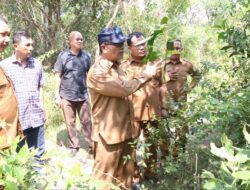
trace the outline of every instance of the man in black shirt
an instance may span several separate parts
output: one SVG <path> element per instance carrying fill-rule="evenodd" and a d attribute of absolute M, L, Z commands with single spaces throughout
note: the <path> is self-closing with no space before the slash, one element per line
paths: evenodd
<path fill-rule="evenodd" d="M 77 153 L 79 149 L 79 140 L 77 136 L 77 132 L 75 123 L 76 119 L 76 113 L 77 111 L 80 121 L 81 127 L 81 131 L 84 133 L 85 139 L 88 143 L 91 149 L 91 128 L 92 128 L 90 112 L 90 108 L 88 100 L 88 95 L 86 85 L 86 77 L 88 72 L 91 65 L 91 61 L 90 54 L 82 49 L 83 45 L 83 38 L 80 32 L 76 31 L 72 31 L 69 36 L 69 42 L 70 48 L 60 53 L 58 57 L 54 67 L 55 77 L 55 100 L 56 104 L 62 107 L 67 127 L 68 135 L 70 141 L 73 154 Z"/>

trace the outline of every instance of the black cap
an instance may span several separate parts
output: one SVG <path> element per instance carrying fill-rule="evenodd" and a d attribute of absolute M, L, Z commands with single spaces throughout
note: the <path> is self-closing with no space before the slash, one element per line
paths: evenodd
<path fill-rule="evenodd" d="M 98 43 L 101 44 L 106 42 L 109 43 L 113 43 L 115 44 L 120 43 L 124 43 L 126 41 L 126 37 L 124 36 L 122 31 L 121 28 L 114 26 L 116 27 L 107 28 L 103 29 L 98 35 Z"/>

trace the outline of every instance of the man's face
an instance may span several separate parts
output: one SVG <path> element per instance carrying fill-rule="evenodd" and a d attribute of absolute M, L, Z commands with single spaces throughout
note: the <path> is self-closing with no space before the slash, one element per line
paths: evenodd
<path fill-rule="evenodd" d="M 173 43 L 174 47 L 174 52 L 178 52 L 179 53 L 175 53 L 171 55 L 170 59 L 174 62 L 179 62 L 180 60 L 180 54 L 183 48 L 182 49 L 182 45 L 180 41 L 174 41 L 174 45 Z"/>
<path fill-rule="evenodd" d="M 31 38 L 21 37 L 21 41 L 18 43 L 16 43 L 14 44 L 15 52 L 17 55 L 27 58 L 32 56 L 32 52 L 34 48 L 33 47 L 33 40 Z"/>
<path fill-rule="evenodd" d="M 10 36 L 10 29 L 8 25 L 2 21 L 0 21 L 0 52 L 3 52 L 7 46 L 9 41 L 10 41 L 9 34 Z"/>
<path fill-rule="evenodd" d="M 174 47 L 174 49 L 177 51 L 182 51 L 182 45 L 180 41 L 174 41 L 174 45 L 173 43 Z"/>
<path fill-rule="evenodd" d="M 143 59 L 147 54 L 147 52 L 146 43 L 139 43 L 145 39 L 143 36 L 138 36 L 140 37 L 133 36 L 131 39 L 131 46 L 129 46 L 130 54 L 131 52 L 131 57 L 139 59 L 137 58 L 139 58 Z M 138 44 L 140 45 L 137 45 Z"/>
<path fill-rule="evenodd" d="M 100 46 L 102 46 L 102 50 L 105 55 L 110 61 L 115 62 L 116 62 L 122 59 L 123 58 L 124 48 L 124 43 L 112 44 L 114 43 L 105 43 Z"/>
<path fill-rule="evenodd" d="M 77 32 L 71 37 L 70 42 L 70 47 L 74 49 L 80 50 L 83 46 L 83 38 L 81 34 L 82 33 Z"/>

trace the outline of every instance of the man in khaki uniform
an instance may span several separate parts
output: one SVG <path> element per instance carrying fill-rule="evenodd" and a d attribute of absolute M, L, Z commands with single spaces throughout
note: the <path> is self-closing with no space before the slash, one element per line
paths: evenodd
<path fill-rule="evenodd" d="M 160 91 L 161 79 L 161 74 L 159 71 L 156 76 L 152 80 L 130 96 L 131 102 L 132 100 L 135 116 L 135 124 L 139 129 L 143 130 L 143 135 L 146 143 L 150 143 L 151 145 L 148 152 L 151 155 L 145 161 L 147 166 L 144 173 L 144 178 L 147 180 L 151 180 L 151 182 L 156 183 L 156 179 L 154 171 L 156 170 L 155 166 L 157 161 L 157 145 L 150 141 L 150 136 L 148 128 L 150 124 L 150 126 L 157 127 L 157 121 L 156 119 L 160 117 L 161 111 Z M 140 32 L 134 32 L 129 35 L 127 41 L 129 52 L 130 50 L 130 55 L 129 59 L 122 64 L 122 67 L 130 78 L 133 78 L 137 76 L 144 70 L 146 66 L 144 63 L 144 59 L 147 54 L 147 50 L 144 35 Z M 135 177 L 139 177 L 138 175 L 139 171 L 136 171 Z"/>
<path fill-rule="evenodd" d="M 128 156 L 132 157 L 133 150 L 129 144 L 134 138 L 138 136 L 133 126 L 133 111 L 131 103 L 128 98 L 128 96 L 140 88 L 145 83 L 151 79 L 159 68 L 158 65 L 151 65 L 146 68 L 143 73 L 129 80 L 123 70 L 119 68 L 119 63 L 123 56 L 125 37 L 119 27 L 113 27 L 102 30 L 98 35 L 98 41 L 100 48 L 100 55 L 99 57 L 90 69 L 87 78 L 87 84 L 90 97 L 92 116 L 92 139 L 94 142 L 94 158 L 95 160 L 92 174 L 96 179 L 116 184 L 123 189 L 131 189 L 132 179 L 134 172 L 134 160 L 131 159 L 125 160 L 123 156 Z M 111 189 L 107 186 L 101 189 Z"/>
<path fill-rule="evenodd" d="M 171 110 L 169 110 L 169 102 L 180 103 L 187 100 L 187 93 L 191 91 L 197 84 L 201 77 L 201 76 L 198 70 L 194 68 L 193 64 L 181 58 L 180 57 L 180 53 L 183 49 L 181 40 L 177 39 L 173 43 L 175 53 L 170 56 L 170 60 L 164 65 L 163 69 L 166 81 L 162 84 L 161 89 L 161 94 L 163 99 L 162 112 L 162 116 L 167 116 Z M 180 128 L 176 128 L 176 139 L 180 139 L 175 143 L 181 146 L 184 151 L 186 140 L 185 136 L 188 131 L 188 127 L 186 124 Z M 177 146 L 174 147 L 173 156 L 178 157 Z M 193 78 L 190 84 L 187 83 L 187 78 L 189 74 Z M 165 155 L 169 154 L 168 146 L 164 146 L 166 147 Z"/>
<path fill-rule="evenodd" d="M 9 79 L 10 78 L 7 78 L 5 73 L 3 69 L 0 66 L 0 149 L 9 147 L 18 133 L 19 133 L 18 111 L 17 105 L 17 101 L 13 88 L 12 84 Z M 9 41 L 10 29 L 7 21 L 4 17 L 0 16 L 0 53 L 4 51 L 7 46 Z"/>

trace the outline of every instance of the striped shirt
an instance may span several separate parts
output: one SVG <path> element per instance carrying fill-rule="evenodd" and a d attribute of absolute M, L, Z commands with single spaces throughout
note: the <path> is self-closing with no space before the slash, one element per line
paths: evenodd
<path fill-rule="evenodd" d="M 22 130 L 30 128 L 38 127 L 44 124 L 45 120 L 45 116 L 44 111 L 41 106 L 40 97 L 40 93 L 39 88 L 44 86 L 44 78 L 43 69 L 41 63 L 37 59 L 31 58 L 33 57 L 28 58 L 27 65 L 24 67 L 17 61 L 14 55 L 0 62 L 0 64 L 5 71 L 9 78 L 12 80 L 18 101 L 19 119 L 21 124 Z"/>

